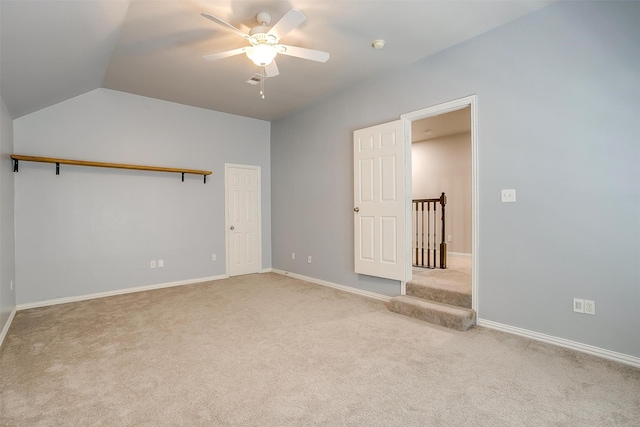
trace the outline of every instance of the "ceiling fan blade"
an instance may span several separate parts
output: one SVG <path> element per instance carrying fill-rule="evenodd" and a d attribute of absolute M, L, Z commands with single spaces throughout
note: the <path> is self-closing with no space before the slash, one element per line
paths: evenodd
<path fill-rule="evenodd" d="M 330 55 L 328 52 L 321 51 L 298 47 L 292 46 L 283 45 L 279 45 L 280 49 L 279 48 L 278 53 L 290 56 L 311 60 L 319 62 L 325 62 L 329 59 Z"/>
<path fill-rule="evenodd" d="M 240 48 L 232 50 L 216 53 L 205 55 L 203 58 L 206 60 L 212 61 L 221 59 L 241 54 L 246 52 L 247 47 L 242 47 L 244 48 Z"/>
<path fill-rule="evenodd" d="M 268 33 L 268 35 L 274 35 L 276 38 L 278 40 L 283 37 L 307 19 L 300 11 L 295 9 L 291 9 L 274 25 Z"/>
<path fill-rule="evenodd" d="M 212 15 L 206 13 L 202 13 L 201 15 L 206 18 L 211 20 L 232 30 L 241 36 L 246 39 L 250 39 L 250 35 L 246 34 L 237 28 L 226 22 Z"/>
<path fill-rule="evenodd" d="M 279 75 L 279 71 L 275 61 L 274 59 L 269 65 L 265 66 L 265 71 L 266 77 L 274 77 L 278 75 Z"/>

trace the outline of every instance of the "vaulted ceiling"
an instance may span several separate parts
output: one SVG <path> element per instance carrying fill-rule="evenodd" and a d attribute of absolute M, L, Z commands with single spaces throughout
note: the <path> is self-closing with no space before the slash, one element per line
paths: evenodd
<path fill-rule="evenodd" d="M 3 100 L 14 119 L 101 87 L 219 111 L 267 120 L 277 119 L 313 103 L 330 94 L 400 68 L 543 7 L 552 1 L 483 1 L 279 0 L 214 1 L 196 0 L 0 0 L 0 88 Z M 259 98 L 258 88 L 247 83 L 248 79 L 260 70 L 244 54 L 216 61 L 204 61 L 203 55 L 247 46 L 247 41 L 231 30 L 202 17 L 200 13 L 209 13 L 246 32 L 256 25 L 255 16 L 260 10 L 272 14 L 271 26 L 291 8 L 299 9 L 306 17 L 306 21 L 282 38 L 282 43 L 330 52 L 330 58 L 325 64 L 278 54 L 279 75 L 265 80 L 266 99 Z M 372 41 L 383 38 L 387 43 L 383 49 L 373 49 Z"/>

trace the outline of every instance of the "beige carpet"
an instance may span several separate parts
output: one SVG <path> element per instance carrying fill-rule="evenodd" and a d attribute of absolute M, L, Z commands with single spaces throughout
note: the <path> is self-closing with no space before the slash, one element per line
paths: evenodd
<path fill-rule="evenodd" d="M 447 269 L 442 269 L 438 268 L 432 269 L 414 267 L 412 282 L 429 286 L 435 289 L 439 289 L 457 292 L 470 295 L 472 291 L 472 274 L 471 257 L 447 254 Z"/>
<path fill-rule="evenodd" d="M 383 303 L 274 274 L 263 274 L 22 311 L 18 312 L 0 352 L 0 426 L 265 426 L 294 425 L 421 426 L 581 426 L 640 425 L 640 370 L 587 355 L 482 328 L 460 333 L 390 312 Z"/>

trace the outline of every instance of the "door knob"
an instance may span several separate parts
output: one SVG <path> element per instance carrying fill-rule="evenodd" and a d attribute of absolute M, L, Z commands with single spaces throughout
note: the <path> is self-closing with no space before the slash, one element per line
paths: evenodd
<path fill-rule="evenodd" d="M 230 229 L 233 230 L 234 230 L 234 226 L 231 226 Z"/>
<path fill-rule="evenodd" d="M 357 212 L 355 213 L 359 212 L 359 207 L 355 207 L 354 210 L 354 212 Z"/>

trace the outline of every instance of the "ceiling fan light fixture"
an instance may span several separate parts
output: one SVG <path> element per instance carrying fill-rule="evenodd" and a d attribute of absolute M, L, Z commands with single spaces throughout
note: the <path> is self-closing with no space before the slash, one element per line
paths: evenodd
<path fill-rule="evenodd" d="M 255 16 L 260 25 L 255 27 L 247 34 L 230 24 L 208 13 L 201 13 L 202 16 L 236 33 L 249 42 L 250 46 L 205 55 L 204 59 L 212 61 L 238 55 L 244 53 L 255 64 L 260 68 L 260 72 L 246 82 L 251 85 L 260 84 L 260 95 L 264 100 L 264 83 L 267 78 L 279 75 L 279 71 L 274 59 L 279 54 L 325 63 L 329 58 L 329 53 L 295 46 L 280 45 L 279 40 L 306 20 L 305 16 L 298 10 L 290 9 L 285 15 L 280 18 L 276 24 L 271 27 L 266 26 L 271 22 L 271 15 L 266 12 L 260 12 Z"/>
<path fill-rule="evenodd" d="M 277 54 L 277 50 L 275 46 L 271 46 L 267 44 L 258 44 L 258 45 L 247 48 L 246 55 L 253 62 L 260 67 L 264 67 L 268 65 L 273 61 Z"/>

